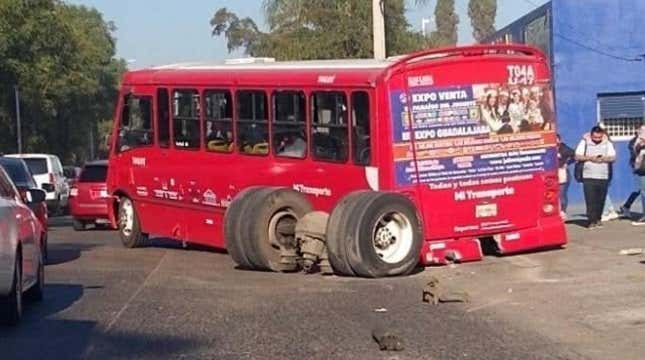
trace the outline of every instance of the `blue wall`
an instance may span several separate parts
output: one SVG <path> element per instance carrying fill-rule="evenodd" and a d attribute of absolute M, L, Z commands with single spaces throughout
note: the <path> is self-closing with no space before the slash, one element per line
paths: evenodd
<path fill-rule="evenodd" d="M 552 65 L 555 82 L 556 112 L 561 134 L 566 143 L 573 147 L 579 140 L 581 135 L 597 122 L 597 97 L 599 93 L 618 93 L 636 91 L 645 91 L 645 61 L 630 61 L 611 57 L 638 58 L 639 54 L 645 54 L 645 29 L 643 29 L 643 14 L 645 14 L 645 0 L 553 0 L 551 5 L 552 43 Z M 614 179 L 610 188 L 610 193 L 614 203 L 621 203 L 632 190 L 633 183 L 628 163 L 627 141 L 616 141 L 615 145 L 618 153 Z M 580 186 L 573 185 L 570 190 L 570 202 L 575 203 L 583 203 L 583 197 Z"/>

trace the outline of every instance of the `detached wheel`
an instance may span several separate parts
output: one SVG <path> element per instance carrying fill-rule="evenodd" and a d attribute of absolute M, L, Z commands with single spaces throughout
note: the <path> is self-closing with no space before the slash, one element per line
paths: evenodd
<path fill-rule="evenodd" d="M 147 234 L 142 233 L 137 213 L 132 200 L 126 197 L 122 197 L 119 202 L 118 223 L 119 235 L 124 246 L 128 248 L 135 248 L 144 246 L 147 240 Z"/>
<path fill-rule="evenodd" d="M 422 240 L 422 231 L 414 204 L 404 196 L 396 193 L 361 192 L 350 194 L 337 205 L 331 215 L 327 230 L 328 249 L 333 269 L 343 275 L 355 275 L 374 278 L 409 274 L 418 264 Z"/>
<path fill-rule="evenodd" d="M 285 247 L 295 246 L 295 226 L 298 220 L 308 213 L 312 211 L 312 207 L 308 200 L 300 193 L 288 188 L 267 188 L 256 193 L 247 199 L 248 203 L 244 212 L 239 215 L 244 219 L 244 226 L 240 227 L 239 238 L 246 241 L 242 242 L 250 267 L 255 270 L 280 271 L 280 249 L 281 245 Z"/>
<path fill-rule="evenodd" d="M 73 229 L 76 231 L 84 231 L 86 228 L 86 224 L 84 221 L 76 219 L 73 219 Z"/>
<path fill-rule="evenodd" d="M 5 325 L 13 326 L 18 324 L 22 316 L 22 273 L 21 258 L 18 254 L 16 257 L 14 268 L 14 273 L 11 290 L 6 296 L 0 297 L 0 322 Z"/>
<path fill-rule="evenodd" d="M 256 204 L 254 198 L 270 192 L 272 188 L 262 187 L 252 187 L 244 190 L 237 194 L 226 211 L 224 221 L 224 235 L 227 251 L 238 266 L 245 269 L 251 269 L 255 266 L 250 262 L 248 254 L 250 244 L 250 240 L 242 235 L 242 229 L 249 226 L 249 219 L 245 217 L 249 210 L 249 206 Z"/>

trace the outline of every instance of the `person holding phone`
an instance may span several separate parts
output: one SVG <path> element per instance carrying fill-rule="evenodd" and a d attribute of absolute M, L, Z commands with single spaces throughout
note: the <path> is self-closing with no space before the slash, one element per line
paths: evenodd
<path fill-rule="evenodd" d="M 612 163 L 615 161 L 616 155 L 615 149 L 604 129 L 599 126 L 594 126 L 589 133 L 584 135 L 582 139 L 576 148 L 575 155 L 576 161 L 583 162 L 582 180 L 585 199 L 588 222 L 588 228 L 593 228 L 602 227 L 601 218 L 608 189 L 612 174 Z"/>

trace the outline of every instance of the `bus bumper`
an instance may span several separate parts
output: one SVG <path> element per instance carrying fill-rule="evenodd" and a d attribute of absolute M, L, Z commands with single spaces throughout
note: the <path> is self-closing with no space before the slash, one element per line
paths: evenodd
<path fill-rule="evenodd" d="M 565 226 L 562 220 L 558 215 L 540 219 L 536 227 L 516 230 L 485 236 L 481 238 L 493 239 L 497 246 L 498 254 L 512 254 L 544 249 L 561 247 L 567 244 L 567 236 Z M 482 260 L 483 254 L 480 238 L 470 237 L 453 239 L 426 241 L 422 248 L 420 262 L 424 265 L 443 265 L 453 262 L 465 262 Z"/>

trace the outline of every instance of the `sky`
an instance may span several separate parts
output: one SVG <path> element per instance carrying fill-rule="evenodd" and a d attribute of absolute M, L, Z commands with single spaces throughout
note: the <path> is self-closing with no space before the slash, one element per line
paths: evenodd
<path fill-rule="evenodd" d="M 240 50 L 229 55 L 224 37 L 212 37 L 209 20 L 218 8 L 225 7 L 235 13 L 241 18 L 249 16 L 261 27 L 265 27 L 261 0 L 159 0 L 151 1 L 129 0 L 67 0 L 66 2 L 95 8 L 103 13 L 105 20 L 114 22 L 117 28 L 115 35 L 117 42 L 117 56 L 127 60 L 131 69 L 188 61 L 223 59 L 244 56 Z M 500 28 L 527 13 L 548 0 L 498 0 L 496 27 Z M 415 5 L 415 0 L 406 0 L 407 6 L 406 15 L 413 29 L 420 30 L 423 17 L 432 19 L 436 0 L 429 0 L 425 6 Z M 460 44 L 467 44 L 473 41 L 470 20 L 467 14 L 468 0 L 456 0 L 456 8 L 460 19 L 458 34 Z"/>

